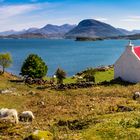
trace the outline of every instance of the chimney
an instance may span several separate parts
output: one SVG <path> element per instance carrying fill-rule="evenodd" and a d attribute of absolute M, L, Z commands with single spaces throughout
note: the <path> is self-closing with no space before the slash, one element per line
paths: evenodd
<path fill-rule="evenodd" d="M 128 46 L 127 44 L 127 48 L 132 50 L 134 46 L 134 45 L 131 41 L 130 39 Z"/>

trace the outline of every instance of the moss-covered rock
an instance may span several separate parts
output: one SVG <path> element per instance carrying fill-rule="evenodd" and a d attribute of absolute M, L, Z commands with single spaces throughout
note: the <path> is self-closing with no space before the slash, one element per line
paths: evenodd
<path fill-rule="evenodd" d="M 43 131 L 37 130 L 31 134 L 28 138 L 25 138 L 25 140 L 53 140 L 53 136 L 52 133 L 51 133 L 48 131 Z"/>

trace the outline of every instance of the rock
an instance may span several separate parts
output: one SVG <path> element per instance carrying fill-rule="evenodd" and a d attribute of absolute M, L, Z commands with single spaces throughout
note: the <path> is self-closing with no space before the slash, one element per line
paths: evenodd
<path fill-rule="evenodd" d="M 140 92 L 135 92 L 133 95 L 133 100 L 137 100 L 135 99 L 140 98 Z"/>
<path fill-rule="evenodd" d="M 118 105 L 117 107 L 117 111 L 120 112 L 134 111 L 133 110 L 133 109 L 129 107 L 121 105 Z"/>
<path fill-rule="evenodd" d="M 37 102 L 37 105 L 45 106 L 45 102 L 44 101 L 41 101 Z"/>
<path fill-rule="evenodd" d="M 42 101 L 39 103 L 44 106 L 46 104 Z"/>
<path fill-rule="evenodd" d="M 7 90 L 0 90 L 0 94 L 14 93 L 13 92 L 12 90 L 5 89 Z"/>
<path fill-rule="evenodd" d="M 59 120 L 57 124 L 59 126 L 66 126 L 71 130 L 81 130 L 85 128 L 87 128 L 88 124 L 89 126 L 89 121 L 78 120 L 76 119 L 74 120 Z"/>
<path fill-rule="evenodd" d="M 16 96 L 20 96 L 21 95 L 15 92 L 13 92 L 12 95 Z"/>
<path fill-rule="evenodd" d="M 30 91 L 29 94 L 31 95 L 35 95 L 37 93 L 33 91 Z"/>
<path fill-rule="evenodd" d="M 53 134 L 51 132 L 47 131 L 36 130 L 36 131 L 32 133 L 29 137 L 28 137 L 23 140 L 53 140 Z"/>

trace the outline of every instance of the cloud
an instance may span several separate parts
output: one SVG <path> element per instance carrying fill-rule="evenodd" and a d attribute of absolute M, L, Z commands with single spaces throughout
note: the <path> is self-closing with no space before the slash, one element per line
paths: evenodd
<path fill-rule="evenodd" d="M 0 7 L 0 19 L 4 19 L 14 16 L 29 12 L 30 11 L 34 10 L 37 8 L 35 6 L 31 5 L 13 5 L 15 6 L 11 5 L 13 6 L 4 6 Z"/>
<path fill-rule="evenodd" d="M 99 17 L 101 18 L 96 18 L 94 19 L 100 21 L 104 22 L 108 20 L 109 19 L 105 18 Z"/>
<path fill-rule="evenodd" d="M 22 4 L 6 5 L 0 5 L 0 30 L 2 31 L 12 29 L 19 29 L 23 26 L 23 28 L 31 27 L 34 26 L 29 23 L 34 23 L 34 22 L 39 20 L 40 18 L 40 21 L 42 16 L 39 13 L 43 11 L 43 9 L 48 9 L 48 7 L 51 7 L 51 4 L 46 2 L 44 3 L 40 3 L 26 4 Z M 31 26 L 24 26 L 24 25 L 28 25 L 28 24 Z M 21 26 L 20 25 L 21 23 Z"/>
<path fill-rule="evenodd" d="M 140 16 L 128 16 L 128 17 L 121 20 L 121 21 L 130 22 L 139 22 L 140 20 Z"/>
<path fill-rule="evenodd" d="M 107 21 L 109 19 L 105 18 L 99 17 L 101 18 L 95 18 L 96 20 L 101 21 Z"/>
<path fill-rule="evenodd" d="M 7 19 L 11 18 L 12 21 L 12 17 L 13 17 L 24 14 L 34 11 L 42 9 L 42 7 L 46 6 L 47 3 L 43 3 L 45 4 L 28 4 L 14 5 L 8 5 L 4 6 L 6 5 L 0 6 L 0 19 Z"/>
<path fill-rule="evenodd" d="M 53 17 L 47 15 L 53 15 L 49 13 L 52 13 L 53 9 L 58 6 L 58 4 L 54 4 L 46 2 L 42 3 L 22 4 L 4 5 L 0 5 L 0 32 L 2 31 L 14 29 L 17 30 L 21 30 L 25 28 L 34 27 L 41 27 L 45 25 L 46 23 L 51 22 L 47 19 L 53 19 Z"/>

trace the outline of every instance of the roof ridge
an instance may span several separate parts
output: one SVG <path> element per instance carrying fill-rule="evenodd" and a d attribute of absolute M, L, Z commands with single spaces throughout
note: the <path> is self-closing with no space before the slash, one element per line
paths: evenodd
<path fill-rule="evenodd" d="M 135 55 L 136 53 L 136 55 L 140 60 L 140 46 L 136 46 L 133 48 Z"/>

